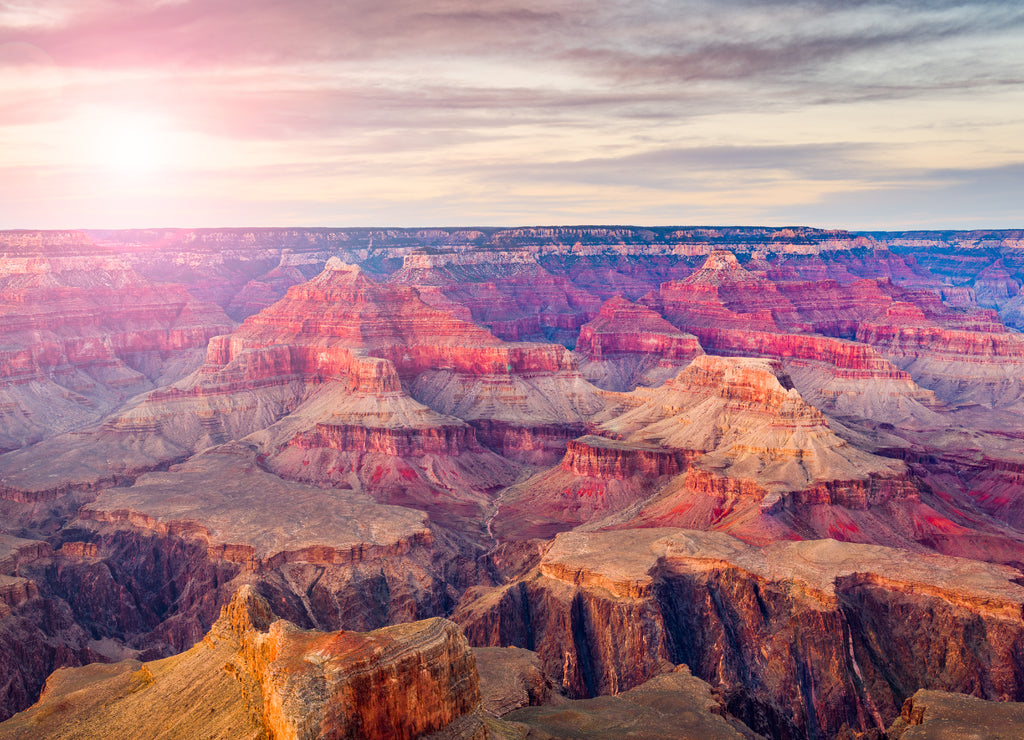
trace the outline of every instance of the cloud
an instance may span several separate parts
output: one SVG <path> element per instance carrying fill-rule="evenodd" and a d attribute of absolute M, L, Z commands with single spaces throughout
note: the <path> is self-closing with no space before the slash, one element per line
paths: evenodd
<path fill-rule="evenodd" d="M 17 152 L 16 163 L 38 165 L 9 176 L 40 182 L 66 204 L 84 201 L 75 188 L 98 179 L 69 160 L 59 176 L 41 169 L 55 162 L 53 139 L 64 137 L 75 151 L 74 122 L 137 111 L 159 120 L 199 154 L 182 163 L 206 198 L 218 198 L 209 181 L 232 190 L 231 213 L 243 208 L 242 192 L 249 192 L 261 219 L 275 197 L 290 220 L 307 197 L 312 215 L 323 216 L 328 198 L 354 203 L 352 212 L 389 212 L 354 194 L 351 181 L 374 182 L 367 190 L 388 204 L 403 196 L 451 219 L 543 214 L 596 220 L 610 208 L 624 211 L 610 220 L 661 221 L 674 209 L 747 222 L 776 213 L 850 212 L 850 203 L 873 204 L 865 193 L 877 189 L 879 210 L 892 211 L 883 194 L 898 193 L 909 204 L 922 191 L 990 213 L 992 199 L 1016 213 L 992 188 L 1002 175 L 985 169 L 998 151 L 1015 162 L 1024 130 L 1012 104 L 1024 100 L 1024 5 L 988 0 L 399 0 L 0 0 L 0 125 L 6 141 L 0 153 Z M 88 198 L 98 209 L 101 190 Z"/>

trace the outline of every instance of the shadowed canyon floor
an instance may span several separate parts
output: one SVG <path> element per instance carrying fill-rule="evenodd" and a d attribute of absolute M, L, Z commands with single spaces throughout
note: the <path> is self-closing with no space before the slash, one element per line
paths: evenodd
<path fill-rule="evenodd" d="M 1024 700 L 1024 375 L 1023 232 L 863 234 L 805 229 L 576 228 L 457 230 L 252 230 L 0 233 L 0 721 L 0 737 L 677 737 L 880 738 L 955 737 L 972 723 L 982 737 L 1016 734 Z"/>

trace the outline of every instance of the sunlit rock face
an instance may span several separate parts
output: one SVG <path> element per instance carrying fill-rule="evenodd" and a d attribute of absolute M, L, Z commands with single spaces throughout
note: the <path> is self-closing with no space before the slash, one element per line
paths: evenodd
<path fill-rule="evenodd" d="M 899 715 L 907 685 L 924 685 L 941 690 L 967 690 L 983 698 L 1021 701 L 1024 688 L 1013 667 L 1024 636 L 1024 592 L 1015 569 L 888 548 L 831 541 L 779 542 L 757 549 L 723 534 L 671 529 L 652 529 L 616 532 L 559 534 L 535 570 L 505 586 L 472 594 L 453 615 L 474 645 L 514 644 L 537 652 L 547 673 L 572 697 L 622 693 L 664 671 L 664 663 L 686 663 L 696 675 L 725 691 L 730 710 L 755 730 L 771 737 L 833 737 L 844 725 L 883 729 Z M 983 625 L 980 642 L 966 637 Z"/>
<path fill-rule="evenodd" d="M 975 717 L 978 701 L 1003 700 L 991 722 L 1012 722 L 1018 686 L 1024 545 L 1024 399 L 1019 336 L 1009 327 L 1024 278 L 1020 234 L 860 235 L 804 229 L 559 228 L 173 231 L 0 234 L 0 656 L 2 717 L 43 701 L 0 732 L 40 735 L 95 718 L 97 734 L 143 716 L 174 716 L 215 736 L 394 736 L 438 732 L 444 737 L 612 736 L 643 728 L 652 737 L 691 727 L 696 737 L 833 738 L 845 732 L 928 732 L 928 715 Z M 483 690 L 476 689 L 464 643 L 450 616 L 478 647 Z"/>
<path fill-rule="evenodd" d="M 658 386 L 703 351 L 696 337 L 678 330 L 653 310 L 617 296 L 604 303 L 598 316 L 581 327 L 575 350 L 581 358 L 581 370 L 586 378 L 602 388 L 621 391 L 631 390 L 638 385 Z"/>
<path fill-rule="evenodd" d="M 0 726 L 0 737 L 61 736 L 71 731 L 79 738 L 126 737 L 138 734 L 140 717 L 147 727 L 174 726 L 179 735 L 226 738 L 341 738 L 374 737 L 414 738 L 451 727 L 453 737 L 486 737 L 481 717 L 473 715 L 481 700 L 474 657 L 457 625 L 441 619 L 412 622 L 365 633 L 308 631 L 276 616 L 269 603 L 248 586 L 242 586 L 200 643 L 180 655 L 146 663 L 135 660 L 58 671 L 51 677 L 38 704 Z"/>

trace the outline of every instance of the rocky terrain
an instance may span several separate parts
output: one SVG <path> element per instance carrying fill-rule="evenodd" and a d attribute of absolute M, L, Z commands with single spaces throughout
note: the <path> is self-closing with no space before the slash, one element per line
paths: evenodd
<path fill-rule="evenodd" d="M 994 736 L 1016 734 L 1024 652 L 1024 340 L 1017 331 L 1024 283 L 1024 232 L 853 233 L 812 229 L 560 227 L 474 230 L 271 229 L 0 233 L 0 720 L 0 736 L 305 737 L 615 737 L 642 730 L 649 737 L 938 738 L 984 718 Z"/>

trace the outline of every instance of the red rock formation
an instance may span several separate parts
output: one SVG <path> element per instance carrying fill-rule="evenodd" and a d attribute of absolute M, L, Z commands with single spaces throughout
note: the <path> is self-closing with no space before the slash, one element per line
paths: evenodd
<path fill-rule="evenodd" d="M 917 305 L 900 302 L 893 304 L 883 317 L 871 322 L 863 322 L 858 329 L 857 339 L 874 347 L 896 365 L 907 372 L 920 384 L 935 391 L 941 398 L 956 403 L 980 403 L 990 406 L 1019 402 L 1024 394 L 1020 379 L 1024 369 L 1024 339 L 1010 332 L 987 316 L 981 315 L 970 321 L 942 322 L 927 314 Z"/>
<path fill-rule="evenodd" d="M 876 474 L 889 476 L 902 474 L 904 465 L 863 452 L 836 435 L 822 413 L 804 402 L 778 364 L 767 360 L 735 359 L 706 355 L 699 356 L 675 378 L 656 389 L 636 389 L 623 414 L 600 425 L 602 433 L 632 442 L 654 444 L 702 453 L 695 464 L 706 469 L 717 469 L 732 477 L 751 478 L 772 491 L 799 490 L 818 481 L 860 479 Z"/>
<path fill-rule="evenodd" d="M 1013 667 L 1024 636 L 1024 591 L 1014 581 L 1016 570 L 949 558 L 906 554 L 899 550 L 827 541 L 777 544 L 756 550 L 722 535 L 674 530 L 560 534 L 536 573 L 493 591 L 473 594 L 454 614 L 473 645 L 521 645 L 540 654 L 546 672 L 575 697 L 623 691 L 662 671 L 660 660 L 682 662 L 726 695 L 728 708 L 756 731 L 780 738 L 833 736 L 844 724 L 860 730 L 882 729 L 898 715 L 904 699 L 919 688 L 966 689 L 982 697 L 1022 698 L 1024 686 Z M 967 632 L 986 635 L 979 640 L 961 640 Z"/>
<path fill-rule="evenodd" d="M 613 390 L 630 390 L 638 384 L 657 385 L 703 351 L 696 337 L 679 331 L 654 311 L 616 296 L 604 304 L 597 318 L 582 327 L 576 345 L 576 352 L 586 358 L 580 367 L 586 378 L 601 387 Z"/>
<path fill-rule="evenodd" d="M 211 341 L 204 367 L 184 380 L 156 391 L 109 418 L 101 433 L 71 444 L 31 450 L 24 459 L 12 460 L 8 488 L 36 497 L 70 479 L 76 485 L 95 486 L 110 479 L 110 474 L 94 473 L 95 464 L 85 460 L 112 460 L 122 478 L 186 456 L 196 449 L 242 437 L 265 428 L 298 409 L 329 384 L 343 384 L 354 393 L 381 395 L 400 393 L 404 383 L 413 387 L 416 396 L 440 411 L 474 422 L 492 420 L 510 427 L 532 429 L 569 421 L 577 425 L 603 405 L 592 386 L 582 381 L 571 354 L 557 345 L 507 344 L 481 328 L 425 305 L 411 287 L 377 284 L 358 269 L 333 260 L 322 274 L 305 284 L 293 287 L 282 301 L 244 322 L 235 333 Z M 320 420 L 304 416 L 307 429 Z"/>
<path fill-rule="evenodd" d="M 683 280 L 663 284 L 657 297 L 663 315 L 674 325 L 696 334 L 695 328 L 714 326 L 773 331 L 782 326 L 809 330 L 811 326 L 802 324 L 792 305 L 778 290 L 774 284 L 744 269 L 731 252 L 715 251 L 708 257 L 701 269 Z"/>
<path fill-rule="evenodd" d="M 472 427 L 465 425 L 456 425 L 422 429 L 371 427 L 349 424 L 332 424 L 318 423 L 313 431 L 302 433 L 293 437 L 290 443 L 301 450 L 327 448 L 349 452 L 373 452 L 396 456 L 406 456 L 430 454 L 457 455 L 466 450 L 479 450 Z"/>
<path fill-rule="evenodd" d="M 474 657 L 456 624 L 440 619 L 388 627 L 366 634 L 346 632 L 322 633 L 304 631 L 282 620 L 275 620 L 267 602 L 244 588 L 222 615 L 237 636 L 243 669 L 252 675 L 262 692 L 262 721 L 273 736 L 323 738 L 388 737 L 410 739 L 438 730 L 476 709 L 481 699 Z"/>
<path fill-rule="evenodd" d="M 468 309 L 475 322 L 487 327 L 497 336 L 509 341 L 534 340 L 553 340 L 570 343 L 583 323 L 594 317 L 600 304 L 599 299 L 576 286 L 565 277 L 553 276 L 540 266 L 530 254 L 510 252 L 473 252 L 475 253 L 415 254 L 406 257 L 402 269 L 391 276 L 390 282 L 416 286 L 425 285 L 435 287 L 447 300 Z"/>
<path fill-rule="evenodd" d="M 188 374 L 211 337 L 231 330 L 231 322 L 216 306 L 195 301 L 182 286 L 151 284 L 120 261 L 109 258 L 6 258 L 0 266 L 0 387 L 0 450 L 12 449 L 96 419 L 129 396 Z"/>
<path fill-rule="evenodd" d="M 593 360 L 599 360 L 609 355 L 622 353 L 655 354 L 667 360 L 675 360 L 685 364 L 702 351 L 695 337 L 680 332 L 654 311 L 617 296 L 603 305 L 597 318 L 582 326 L 575 350 Z"/>
<path fill-rule="evenodd" d="M 693 454 L 651 445 L 625 443 L 595 436 L 585 436 L 569 442 L 564 457 L 558 466 L 508 488 L 501 496 L 497 509 L 489 523 L 489 531 L 500 539 L 523 539 L 552 536 L 556 533 L 584 523 L 598 521 L 605 516 L 646 500 L 668 478 L 684 470 Z"/>
<path fill-rule="evenodd" d="M 562 470 L 581 476 L 622 479 L 638 474 L 653 477 L 679 474 L 686 464 L 686 456 L 670 449 L 625 444 L 597 436 L 586 436 L 569 442 L 566 454 L 561 463 Z"/>
<path fill-rule="evenodd" d="M 219 738 L 261 737 L 320 738 L 412 738 L 440 730 L 455 738 L 482 738 L 487 736 L 477 710 L 481 696 L 474 657 L 457 625 L 438 618 L 364 633 L 305 631 L 277 617 L 266 601 L 247 585 L 237 593 L 203 641 L 182 655 L 154 662 L 127 661 L 97 670 L 90 668 L 58 672 L 48 681 L 46 691 L 36 706 L 0 726 L 0 737 L 63 736 L 72 730 L 78 738 L 127 736 L 172 725 L 178 733 Z"/>

